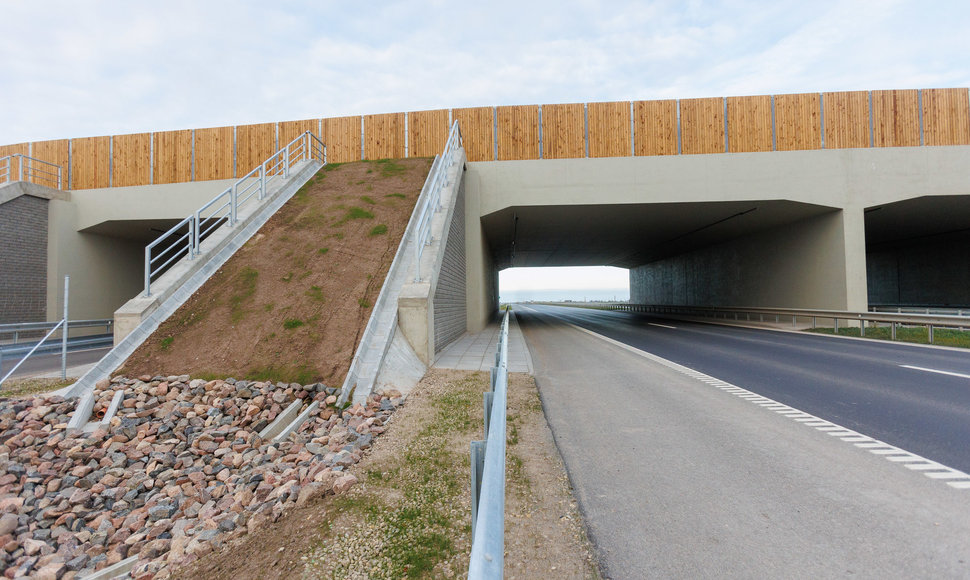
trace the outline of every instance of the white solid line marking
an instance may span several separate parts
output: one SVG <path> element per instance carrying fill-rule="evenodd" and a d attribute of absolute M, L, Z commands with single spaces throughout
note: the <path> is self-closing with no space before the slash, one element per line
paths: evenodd
<path fill-rule="evenodd" d="M 956 489 L 970 489 L 970 474 L 951 468 L 894 446 L 845 428 L 844 431 L 825 431 L 822 425 L 838 427 L 838 425 L 785 405 L 785 410 L 770 409 L 801 424 L 812 426 L 827 434 L 840 436 L 840 441 L 850 442 L 856 447 L 869 451 L 908 469 L 922 471 L 923 475 L 936 480 L 956 479 L 960 481 L 944 481 L 950 486 Z M 711 384 L 706 379 L 714 379 L 708 375 L 576 325 L 568 324 L 573 328 L 693 378 Z M 759 404 L 764 401 L 774 401 L 765 397 L 723 381 L 718 381 L 717 388 L 753 403 Z M 906 367 L 946 374 L 956 374 L 915 367 Z M 798 415 L 788 415 L 788 411 L 798 411 Z M 903 463 L 911 460 L 915 463 Z"/>
<path fill-rule="evenodd" d="M 899 365 L 900 367 L 905 368 L 927 372 L 970 379 L 970 375 L 953 372 L 908 365 Z"/>
<path fill-rule="evenodd" d="M 655 323 L 648 323 L 648 325 L 665 328 L 670 329 L 677 329 L 677 327 Z"/>

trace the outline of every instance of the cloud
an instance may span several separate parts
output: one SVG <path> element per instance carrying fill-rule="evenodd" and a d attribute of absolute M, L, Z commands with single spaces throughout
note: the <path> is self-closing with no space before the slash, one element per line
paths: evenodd
<path fill-rule="evenodd" d="M 527 104 L 933 86 L 967 86 L 970 77 L 964 56 L 970 5 L 955 1 L 928 5 L 911 0 L 747 1 L 624 1 L 498 2 L 469 5 L 434 0 L 354 4 L 338 2 L 177 1 L 151 4 L 118 1 L 22 1 L 6 2 L 0 28 L 0 142 L 236 124 L 341 115 L 496 104 Z"/>

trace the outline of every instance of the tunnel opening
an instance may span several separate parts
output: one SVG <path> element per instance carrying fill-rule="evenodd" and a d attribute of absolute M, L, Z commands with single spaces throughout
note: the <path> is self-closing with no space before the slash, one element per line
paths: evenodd
<path fill-rule="evenodd" d="M 867 287 L 870 308 L 875 310 L 918 309 L 970 309 L 970 196 L 925 196 L 887 204 L 869 207 L 865 211 Z"/>
<path fill-rule="evenodd" d="M 517 267 L 505 269 L 499 272 L 499 303 L 557 302 L 572 303 L 611 302 L 625 302 L 630 299 L 629 269 L 610 266 L 562 266 L 558 267 Z"/>

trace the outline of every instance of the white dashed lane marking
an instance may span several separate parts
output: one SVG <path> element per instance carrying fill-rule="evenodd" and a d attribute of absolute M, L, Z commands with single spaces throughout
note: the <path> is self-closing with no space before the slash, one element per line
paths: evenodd
<path fill-rule="evenodd" d="M 970 379 L 970 375 L 948 371 L 927 368 L 909 365 L 899 365 L 900 367 L 915 370 L 945 375 L 958 377 L 963 378 Z"/>
<path fill-rule="evenodd" d="M 677 327 L 662 324 L 656 323 L 648 323 L 648 325 L 664 328 L 671 329 L 676 329 Z"/>
<path fill-rule="evenodd" d="M 929 478 L 944 481 L 950 486 L 957 489 L 970 489 L 970 474 L 949 467 L 802 411 L 708 375 L 578 326 L 570 325 L 574 328 L 660 364 L 725 392 L 747 400 L 764 408 L 778 413 L 804 425 L 838 438 L 859 448 L 915 471 L 919 471 Z M 969 378 L 969 375 L 905 365 L 899 365 L 911 369 Z"/>

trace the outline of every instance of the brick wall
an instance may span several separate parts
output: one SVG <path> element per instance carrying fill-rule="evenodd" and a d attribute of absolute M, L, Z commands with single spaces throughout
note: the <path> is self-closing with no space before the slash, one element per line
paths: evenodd
<path fill-rule="evenodd" d="M 461 180 L 456 198 L 454 214 L 449 228 L 442 265 L 438 278 L 438 282 L 433 299 L 434 311 L 434 339 L 435 353 L 441 352 L 446 346 L 465 333 L 467 327 L 466 314 L 465 230 L 464 187 L 464 180 Z"/>
<path fill-rule="evenodd" d="M 0 205 L 0 323 L 39 321 L 46 320 L 48 200 L 27 195 L 23 195 Z"/>

